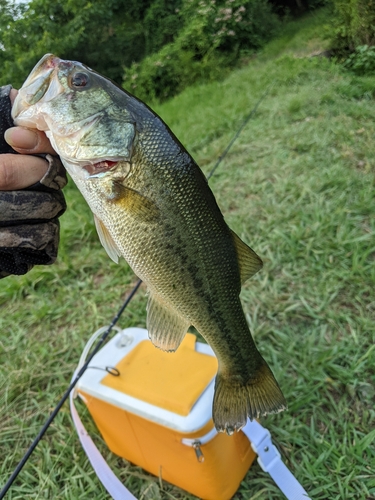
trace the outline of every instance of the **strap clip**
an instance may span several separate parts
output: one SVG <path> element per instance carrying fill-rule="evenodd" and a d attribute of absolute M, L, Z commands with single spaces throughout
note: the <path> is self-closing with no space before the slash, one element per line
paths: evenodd
<path fill-rule="evenodd" d="M 269 472 L 277 462 L 281 460 L 281 456 L 275 445 L 273 445 L 270 432 L 265 429 L 265 431 L 259 442 L 255 443 L 251 441 L 251 445 L 253 450 L 258 456 L 258 462 L 263 471 Z"/>

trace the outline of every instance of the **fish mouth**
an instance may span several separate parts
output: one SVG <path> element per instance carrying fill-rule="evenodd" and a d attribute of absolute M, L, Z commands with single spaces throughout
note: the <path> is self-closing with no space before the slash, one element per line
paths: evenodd
<path fill-rule="evenodd" d="M 114 168 L 119 162 L 119 161 L 104 160 L 93 164 L 88 164 L 83 166 L 82 168 L 89 174 L 89 178 L 98 178 L 102 177 L 108 172 Z"/>
<path fill-rule="evenodd" d="M 63 87 L 55 76 L 58 69 L 62 63 L 69 64 L 70 62 L 62 60 L 52 54 L 46 54 L 37 64 L 33 69 L 28 77 L 20 89 L 14 102 L 12 109 L 12 117 L 16 125 L 31 126 L 34 128 L 35 124 L 32 126 L 31 118 L 35 115 L 34 105 L 40 103 L 43 99 L 43 103 L 51 100 L 64 91 Z M 46 130 L 46 125 L 42 119 L 37 120 L 37 128 L 41 130 Z"/>

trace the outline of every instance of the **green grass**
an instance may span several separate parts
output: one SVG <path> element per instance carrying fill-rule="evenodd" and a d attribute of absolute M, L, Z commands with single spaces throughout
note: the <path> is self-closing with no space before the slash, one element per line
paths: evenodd
<path fill-rule="evenodd" d="M 278 37 L 267 44 L 261 52 L 260 56 L 263 60 L 271 58 L 278 57 L 283 54 L 288 54 L 298 57 L 313 56 L 318 54 L 329 48 L 329 43 L 331 9 L 329 6 L 312 12 L 307 16 L 301 17 L 294 20 L 290 20 L 282 27 L 282 31 Z"/>
<path fill-rule="evenodd" d="M 156 109 L 207 173 L 265 89 L 269 92 L 210 183 L 229 225 L 263 257 L 264 269 L 244 286 L 242 294 L 244 309 L 260 350 L 269 362 L 289 402 L 289 411 L 265 418 L 261 421 L 270 429 L 286 463 L 314 499 L 345 499 L 368 500 L 375 497 L 375 220 L 374 78 L 354 77 L 325 59 L 302 57 L 296 47 L 314 38 L 314 52 L 319 45 L 318 28 L 322 20 L 316 16 L 292 25 L 278 42 L 274 41 L 259 57 L 221 82 L 194 87 Z M 108 259 L 97 238 L 91 214 L 71 183 L 65 191 L 69 207 L 62 219 L 62 240 L 57 265 L 37 268 L 24 277 L 11 277 L 1 281 L 0 298 L 0 483 L 4 483 L 67 386 L 86 340 L 98 327 L 109 323 L 136 279 L 124 262 L 117 266 Z M 107 499 L 79 444 L 71 423 L 68 409 L 65 405 L 7 496 L 11 499 Z M 166 483 L 160 491 L 159 480 L 108 452 L 83 406 L 81 414 L 113 469 L 135 495 L 147 499 L 191 499 L 195 498 Z M 249 471 L 234 499 L 239 500 L 285 498 L 256 463 Z M 121 327 L 145 326 L 145 290 L 137 295 L 120 321 Z"/>

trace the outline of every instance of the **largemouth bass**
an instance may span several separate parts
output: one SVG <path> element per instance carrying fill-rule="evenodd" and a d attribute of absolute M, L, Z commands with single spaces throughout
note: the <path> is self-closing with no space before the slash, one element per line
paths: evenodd
<path fill-rule="evenodd" d="M 212 347 L 218 359 L 213 406 L 213 418 L 216 428 L 229 434 L 243 427 L 247 420 L 286 409 L 286 402 L 270 369 L 256 347 L 248 327 L 239 297 L 241 284 L 262 267 L 262 260 L 227 225 L 201 170 L 164 122 L 146 104 L 79 62 L 62 60 L 52 55 L 46 55 L 35 67 L 20 90 L 13 107 L 15 124 L 45 131 L 51 143 L 92 210 L 100 239 L 111 258 L 116 261 L 122 255 L 148 288 L 147 327 L 153 345 L 167 351 L 176 351 L 189 326 L 193 325 Z"/>

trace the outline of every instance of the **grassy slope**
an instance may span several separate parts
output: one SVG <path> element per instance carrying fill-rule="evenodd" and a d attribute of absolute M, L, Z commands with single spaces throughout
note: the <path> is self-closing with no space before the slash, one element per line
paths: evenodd
<path fill-rule="evenodd" d="M 249 111 L 267 87 L 269 93 L 210 183 L 228 222 L 264 259 L 265 268 L 244 287 L 242 295 L 245 310 L 259 348 L 271 365 L 289 403 L 289 412 L 263 419 L 288 465 L 314 499 L 367 499 L 375 496 L 375 413 L 374 409 L 375 361 L 375 282 L 374 119 L 374 79 L 353 77 L 323 59 L 304 57 L 323 47 L 319 17 L 289 25 L 283 37 L 266 48 L 263 55 L 222 82 L 189 89 L 175 99 L 156 108 L 207 173 Z M 134 279 L 124 261 L 119 267 L 109 261 L 98 242 L 89 210 L 71 184 L 66 190 L 70 210 L 62 217 L 62 241 L 58 265 L 33 270 L 27 276 L 2 280 L 0 292 L 0 483 L 5 481 L 67 385 L 85 341 L 95 329 L 109 322 Z M 72 430 L 68 409 L 64 407 L 9 494 L 8 499 L 107 499 Z M 96 439 L 116 472 L 135 495 L 152 499 L 190 499 L 194 498 L 167 484 L 161 492 L 156 479 L 109 453 L 98 435 Z M 282 494 L 256 464 L 250 470 L 236 495 L 235 499 L 282 499 Z M 145 325 L 145 295 L 140 292 L 120 322 L 122 327 Z"/>

